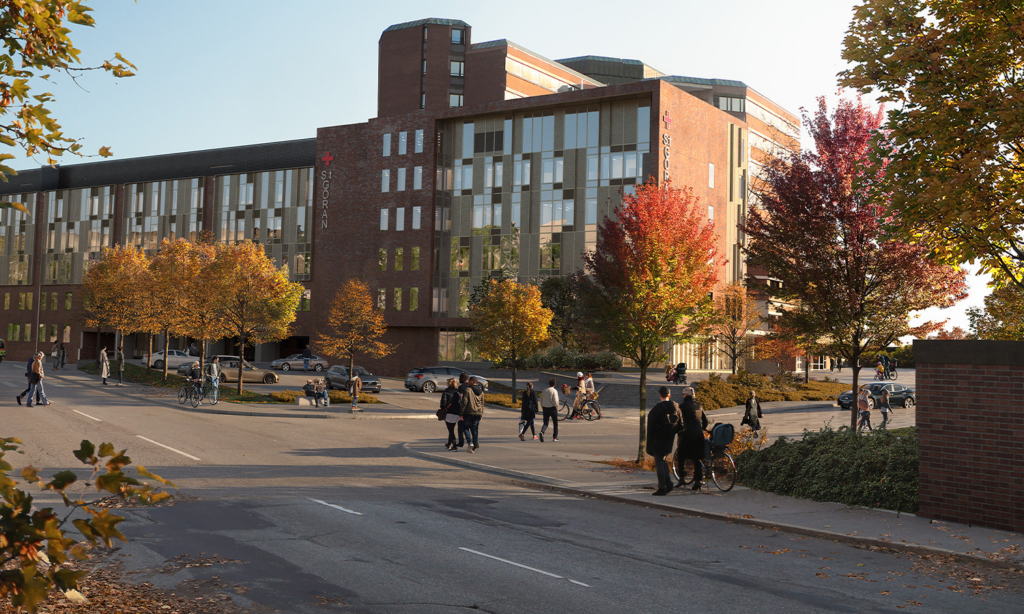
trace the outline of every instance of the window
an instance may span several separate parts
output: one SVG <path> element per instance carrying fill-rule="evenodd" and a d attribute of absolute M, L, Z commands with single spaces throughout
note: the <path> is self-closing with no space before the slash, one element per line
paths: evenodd
<path fill-rule="evenodd" d="M 377 309 L 385 309 L 386 305 L 386 288 L 378 288 L 377 305 Z"/>
<path fill-rule="evenodd" d="M 715 172 L 715 168 L 713 163 L 709 163 L 709 171 L 708 188 L 715 188 L 715 178 L 714 176 Z"/>
<path fill-rule="evenodd" d="M 418 287 L 411 287 L 409 295 L 409 311 L 417 311 L 418 307 Z"/>
<path fill-rule="evenodd" d="M 418 190 L 422 189 L 422 166 L 415 166 L 413 169 L 413 189 Z"/>
<path fill-rule="evenodd" d="M 385 168 L 382 172 L 382 181 L 381 188 L 383 194 L 389 192 L 390 186 L 390 170 Z"/>
<path fill-rule="evenodd" d="M 15 341 L 19 339 L 21 331 L 20 324 L 13 324 L 9 325 L 9 329 L 8 340 Z"/>
<path fill-rule="evenodd" d="M 464 39 L 464 30 L 460 29 L 452 29 L 451 34 L 452 44 L 465 44 Z"/>
<path fill-rule="evenodd" d="M 66 292 L 65 295 L 65 309 L 68 310 L 72 309 L 72 292 Z"/>
<path fill-rule="evenodd" d="M 10 293 L 5 293 L 4 302 L 4 309 L 9 311 L 10 307 Z"/>
<path fill-rule="evenodd" d="M 403 293 L 401 288 L 394 288 L 393 295 L 393 307 L 395 311 L 401 311 L 402 301 L 402 295 Z"/>
<path fill-rule="evenodd" d="M 381 248 L 379 251 L 379 255 L 378 259 L 379 265 L 379 271 L 386 271 L 387 269 L 388 254 L 387 249 Z"/>
<path fill-rule="evenodd" d="M 724 96 L 715 96 L 715 106 L 722 110 L 736 112 L 745 112 L 745 98 Z"/>
<path fill-rule="evenodd" d="M 33 294 L 34 293 L 30 292 L 26 294 L 27 298 L 26 305 L 27 303 L 27 309 L 29 310 L 33 309 Z"/>
<path fill-rule="evenodd" d="M 58 306 L 58 293 L 54 292 L 51 296 L 51 305 L 50 309 L 53 310 L 57 310 Z"/>
<path fill-rule="evenodd" d="M 425 60 L 423 60 L 422 74 L 425 75 L 427 74 L 427 61 Z"/>
<path fill-rule="evenodd" d="M 28 323 L 24 325 L 24 341 L 32 341 L 32 324 Z"/>
<path fill-rule="evenodd" d="M 403 257 L 404 248 L 396 248 L 395 252 L 394 265 L 394 271 L 402 271 L 404 266 Z"/>
<path fill-rule="evenodd" d="M 415 131 L 414 144 L 414 153 L 423 153 L 424 137 L 424 131 L 421 129 Z"/>
<path fill-rule="evenodd" d="M 450 94 L 450 107 L 459 107 L 463 106 L 463 95 L 459 94 Z"/>
<path fill-rule="evenodd" d="M 71 327 L 69 326 L 65 326 L 63 330 L 63 335 L 62 339 L 63 343 L 70 343 L 70 337 Z"/>
<path fill-rule="evenodd" d="M 396 209 L 395 224 L 395 231 L 404 231 L 404 223 L 405 219 L 404 214 L 404 207 L 399 207 Z"/>
<path fill-rule="evenodd" d="M 45 342 L 47 337 L 47 328 L 45 324 L 40 324 L 38 330 L 38 335 L 37 340 L 40 342 Z"/>
<path fill-rule="evenodd" d="M 597 223 L 597 198 L 587 198 L 585 201 L 585 224 L 589 225 Z"/>
<path fill-rule="evenodd" d="M 407 151 L 407 132 L 402 131 L 399 132 L 398 155 L 406 155 Z"/>
<path fill-rule="evenodd" d="M 411 254 L 410 271 L 419 271 L 420 253 L 420 247 L 411 247 Z"/>
<path fill-rule="evenodd" d="M 381 209 L 380 226 L 380 230 L 384 231 L 388 230 L 388 209 Z"/>
<path fill-rule="evenodd" d="M 460 61 L 450 61 L 450 76 L 460 77 L 464 77 L 464 62 Z"/>
<path fill-rule="evenodd" d="M 708 206 L 708 219 L 709 221 L 713 221 L 714 217 L 714 207 L 712 206 Z"/>
<path fill-rule="evenodd" d="M 474 144 L 475 126 L 473 122 L 465 122 L 463 126 L 462 151 L 461 158 L 472 158 L 474 154 Z"/>
<path fill-rule="evenodd" d="M 420 106 L 421 108 L 425 108 L 425 93 L 421 93 L 421 102 Z"/>
<path fill-rule="evenodd" d="M 388 158 L 391 154 L 391 134 L 386 132 L 383 136 L 383 156 Z"/>
<path fill-rule="evenodd" d="M 50 342 L 56 342 L 57 340 L 58 330 L 58 326 L 54 323 L 50 328 Z"/>
<path fill-rule="evenodd" d="M 421 230 L 421 206 L 414 206 L 412 209 L 412 230 Z"/>
<path fill-rule="evenodd" d="M 403 167 L 398 169 L 397 180 L 397 191 L 405 191 L 406 175 L 406 171 L 407 169 Z"/>

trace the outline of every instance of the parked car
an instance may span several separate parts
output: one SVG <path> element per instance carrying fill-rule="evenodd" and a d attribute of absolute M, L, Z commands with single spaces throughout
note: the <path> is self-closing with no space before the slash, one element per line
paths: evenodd
<path fill-rule="evenodd" d="M 869 406 L 872 410 L 877 407 L 881 398 L 883 390 L 888 389 L 890 396 L 890 406 L 902 406 L 909 409 L 916 405 L 916 394 L 913 389 L 901 384 L 878 381 L 868 383 L 869 397 Z M 840 394 L 837 399 L 840 407 L 844 409 L 850 409 L 854 401 L 851 389 Z"/>
<path fill-rule="evenodd" d="M 406 376 L 405 387 L 412 391 L 421 391 L 427 393 L 432 393 L 438 390 L 442 390 L 447 387 L 447 379 L 452 378 L 458 379 L 462 373 L 472 374 L 460 368 L 436 366 L 415 369 Z M 484 390 L 488 390 L 488 381 L 483 377 L 476 375 L 477 379 Z"/>
<path fill-rule="evenodd" d="M 257 383 L 274 384 L 279 382 L 279 376 L 273 371 L 256 367 L 244 360 L 243 365 L 243 383 Z M 238 367 L 238 357 L 231 355 L 217 355 L 221 369 L 221 383 L 237 383 Z M 181 365 L 178 369 L 178 374 L 183 376 L 187 374 L 193 362 L 198 362 L 198 358 L 190 356 L 192 360 Z M 206 360 L 212 360 L 215 356 L 210 356 Z"/>
<path fill-rule="evenodd" d="M 271 362 L 271 368 L 285 371 L 294 370 L 302 370 L 304 366 L 302 354 L 296 354 Z M 328 361 L 315 355 L 310 358 L 309 369 L 319 372 L 328 369 L 329 365 Z"/>
<path fill-rule="evenodd" d="M 177 368 L 181 365 L 187 363 L 191 364 L 197 357 L 187 355 L 189 354 L 185 351 L 179 350 L 169 350 L 166 360 L 162 350 L 153 353 L 152 364 L 153 368 L 159 369 L 163 369 L 165 361 L 170 369 Z M 149 354 L 145 354 L 142 358 L 143 364 L 149 364 Z"/>
<path fill-rule="evenodd" d="M 326 378 L 328 389 L 346 390 L 349 380 L 348 367 L 339 365 L 329 367 Z M 361 367 L 356 366 L 355 370 L 362 382 L 362 390 L 369 393 L 380 393 L 382 386 L 381 380 Z"/>

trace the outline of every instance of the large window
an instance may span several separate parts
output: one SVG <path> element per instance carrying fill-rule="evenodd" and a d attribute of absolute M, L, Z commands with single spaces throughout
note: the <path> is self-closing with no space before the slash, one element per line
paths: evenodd
<path fill-rule="evenodd" d="M 715 96 L 715 106 L 720 109 L 727 111 L 738 112 L 745 112 L 745 98 L 740 97 L 720 96 Z"/>
<path fill-rule="evenodd" d="M 450 94 L 450 107 L 459 107 L 463 106 L 463 94 Z"/>
<path fill-rule="evenodd" d="M 35 234 L 36 220 L 31 216 L 12 208 L 0 209 L 0 284 L 9 285 L 29 285 L 33 283 L 31 276 L 31 261 L 35 246 Z M 36 198 L 36 194 L 16 194 L 4 196 L 4 201 L 21 203 L 34 213 Z"/>
<path fill-rule="evenodd" d="M 460 61 L 450 61 L 450 76 L 463 77 L 464 75 L 464 62 Z"/>
<path fill-rule="evenodd" d="M 113 187 L 101 187 L 51 192 L 46 194 L 48 226 L 46 253 L 44 257 L 44 284 L 54 284 L 81 283 L 84 274 L 91 263 L 98 261 L 103 248 L 112 245 L 113 207 Z M 192 236 L 197 232 L 198 222 L 193 215 L 185 214 L 177 217 L 172 214 L 167 221 L 174 224 L 167 224 L 177 230 L 180 223 L 181 230 Z M 202 179 L 174 182 L 173 194 L 178 194 L 185 190 L 184 196 L 192 196 L 191 192 L 198 192 L 200 196 L 198 205 L 191 203 L 192 208 L 201 207 Z"/>
<path fill-rule="evenodd" d="M 465 35 L 465 31 L 461 29 L 453 29 L 451 32 L 451 39 L 453 44 L 465 44 L 464 35 Z"/>

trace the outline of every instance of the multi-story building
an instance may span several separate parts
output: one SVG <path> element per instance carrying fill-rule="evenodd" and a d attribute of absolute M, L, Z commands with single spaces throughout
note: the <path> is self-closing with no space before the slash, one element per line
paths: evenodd
<path fill-rule="evenodd" d="M 388 374 L 427 363 L 473 360 L 465 315 L 471 289 L 500 269 L 525 282 L 579 271 L 584 251 L 596 247 L 597 225 L 646 177 L 692 188 L 718 231 L 718 249 L 730 260 L 719 273 L 724 282 L 744 277 L 737 224 L 746 212 L 748 175 L 776 143 L 793 148 L 797 119 L 740 82 L 668 76 L 640 62 L 590 56 L 555 62 L 506 40 L 472 44 L 470 25 L 456 20 L 428 19 L 391 26 L 380 37 L 377 117 L 362 123 L 320 128 L 315 139 L 42 169 L 21 173 L 0 191 L 35 208 L 32 217 L 7 210 L 0 215 L 0 254 L 9 265 L 0 269 L 5 300 L 8 356 L 20 358 L 61 338 L 72 358 L 93 356 L 97 336 L 82 329 L 77 319 L 82 274 L 104 246 L 130 242 L 152 251 L 163 238 L 192 237 L 208 232 L 220 241 L 255 240 L 308 291 L 289 340 L 256 348 L 254 358 L 266 361 L 304 346 L 324 324 L 330 302 L 344 281 L 357 276 L 373 288 L 379 305 L 387 311 L 389 341 L 399 344 L 397 354 L 367 365 Z M 673 349 L 673 359 L 715 368 L 714 357 L 683 346 Z M 127 347 L 137 356 L 144 352 L 142 338 L 129 338 Z"/>

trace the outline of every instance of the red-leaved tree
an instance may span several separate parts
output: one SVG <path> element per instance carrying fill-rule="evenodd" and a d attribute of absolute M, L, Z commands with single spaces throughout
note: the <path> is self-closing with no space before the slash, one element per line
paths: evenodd
<path fill-rule="evenodd" d="M 690 188 L 676 189 L 668 182 L 660 186 L 650 180 L 636 187 L 636 195 L 624 195 L 622 205 L 599 225 L 596 249 L 584 254 L 587 277 L 581 284 L 581 300 L 587 312 L 587 323 L 604 346 L 632 360 L 640 370 L 639 398 L 640 425 L 637 461 L 644 461 L 647 368 L 664 359 L 666 341 L 682 341 L 704 331 L 713 313 L 708 295 L 717 281 L 717 270 L 724 262 L 716 253 L 714 229 Z"/>
<path fill-rule="evenodd" d="M 861 355 L 880 351 L 904 335 L 922 339 L 943 324 L 930 322 L 915 326 L 909 325 L 910 313 L 932 307 L 949 307 L 966 296 L 965 275 L 959 269 L 930 260 L 927 246 L 913 245 L 886 230 L 898 225 L 885 194 L 877 189 L 886 172 L 886 160 L 875 163 L 869 153 L 883 117 L 881 111 L 873 112 L 860 101 L 841 100 L 832 115 L 821 97 L 813 118 L 804 113 L 804 121 L 814 141 L 814 150 L 773 159 L 766 165 L 763 180 L 755 189 L 756 202 L 743 229 L 750 239 L 748 250 L 751 265 L 783 283 L 780 288 L 768 288 L 761 280 L 749 280 L 775 299 L 787 304 L 779 322 L 781 328 L 817 341 L 817 347 L 828 354 L 846 358 L 853 371 L 853 390 L 857 389 Z M 857 406 L 851 408 L 851 428 L 856 426 Z"/>

